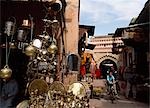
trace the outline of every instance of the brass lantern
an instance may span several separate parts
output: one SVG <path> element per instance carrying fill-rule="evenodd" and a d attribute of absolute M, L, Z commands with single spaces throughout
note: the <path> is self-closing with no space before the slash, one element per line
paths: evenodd
<path fill-rule="evenodd" d="M 9 67 L 8 65 L 5 65 L 3 69 L 1 69 L 0 74 L 0 78 L 6 79 L 11 77 L 12 73 L 12 71 Z"/>
<path fill-rule="evenodd" d="M 47 48 L 49 49 L 47 49 L 49 53 L 54 54 L 57 50 L 58 49 L 56 45 L 55 45 L 53 41 L 52 44 Z"/>
<path fill-rule="evenodd" d="M 31 44 L 25 48 L 25 54 L 28 56 L 34 56 L 35 54 L 36 48 L 32 45 Z"/>
<path fill-rule="evenodd" d="M 8 40 L 6 35 L 6 44 L 5 42 L 6 48 L 6 56 L 5 54 L 6 58 L 6 64 L 3 69 L 0 70 L 0 78 L 6 79 L 11 77 L 12 73 L 12 70 L 9 68 L 8 63 L 9 54 L 11 54 L 7 51 L 10 50 L 10 46 L 8 50 Z"/>

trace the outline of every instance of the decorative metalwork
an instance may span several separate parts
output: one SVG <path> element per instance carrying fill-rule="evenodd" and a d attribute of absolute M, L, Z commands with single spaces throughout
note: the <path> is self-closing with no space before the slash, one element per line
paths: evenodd
<path fill-rule="evenodd" d="M 25 100 L 21 102 L 15 107 L 18 108 L 29 108 L 29 100 Z"/>
<path fill-rule="evenodd" d="M 29 86 L 28 90 L 30 95 L 32 95 L 34 91 L 35 93 L 36 91 L 37 96 L 38 95 L 42 94 L 47 93 L 49 87 L 48 86 L 48 85 L 45 80 L 40 79 L 36 79 L 32 81 Z"/>
<path fill-rule="evenodd" d="M 9 21 L 6 22 L 5 27 L 5 31 L 4 32 L 6 35 L 5 49 L 6 53 L 5 51 L 5 56 L 6 60 L 5 58 L 6 63 L 3 69 L 0 70 L 0 78 L 6 79 L 11 77 L 12 73 L 12 71 L 9 67 L 8 64 L 10 52 L 11 47 L 9 47 L 12 46 L 12 44 L 9 46 L 8 44 L 9 44 L 8 37 L 12 36 L 11 37 L 11 41 L 10 42 L 11 44 L 13 40 L 13 37 L 15 29 L 16 20 L 13 16 L 12 18 L 13 20 L 12 22 L 10 17 Z"/>
<path fill-rule="evenodd" d="M 55 80 L 54 76 L 56 76 L 57 66 L 58 60 L 57 56 L 58 46 L 57 38 L 60 34 L 63 35 L 63 18 L 56 18 L 59 17 L 63 17 L 61 11 L 63 7 L 62 6 L 62 1 L 58 0 L 51 0 L 53 1 L 49 3 L 46 8 L 46 14 L 43 20 L 44 26 L 43 32 L 40 35 L 34 36 L 34 22 L 33 18 L 29 13 L 29 19 L 31 20 L 23 20 L 23 24 L 22 25 L 18 30 L 17 39 L 18 49 L 21 49 L 23 53 L 25 53 L 30 58 L 27 67 L 26 77 L 25 79 L 27 83 L 26 91 L 27 90 L 29 94 L 29 100 L 25 100 L 18 104 L 16 108 L 84 108 L 89 107 L 89 103 L 88 105 L 89 100 L 86 94 L 86 92 L 85 88 L 83 84 L 78 82 L 74 83 L 66 90 L 64 84 L 60 82 Z M 7 49 L 7 39 L 6 41 L 6 66 L 1 71 L 0 77 L 1 76 L 5 77 L 10 77 L 12 73 L 11 69 L 8 66 L 8 57 L 9 55 Z M 12 25 L 14 27 L 14 25 L 12 22 L 7 22 L 6 27 L 5 33 L 9 36 L 13 35 L 14 31 L 14 28 L 11 31 L 11 29 Z M 76 65 L 76 67 L 72 69 L 68 68 L 72 71 L 78 71 L 79 69 L 79 56 L 75 54 L 71 54 L 69 59 L 73 59 L 73 58 L 77 60 Z M 30 40 L 27 40 L 27 36 L 29 33 L 29 29 L 30 31 Z M 49 15 L 54 15 L 50 18 Z M 12 46 L 15 43 L 11 42 Z M 64 61 L 66 61 L 66 58 L 63 58 Z M 69 67 L 73 66 L 73 64 L 72 63 Z M 65 53 L 64 49 L 63 47 L 63 53 Z M 53 13 L 50 13 L 50 9 L 51 11 Z M 59 13 L 61 15 L 56 15 Z M 62 35 L 62 39 L 63 41 L 63 37 Z"/>
<path fill-rule="evenodd" d="M 85 88 L 83 84 L 79 82 L 74 83 L 70 85 L 69 86 L 67 92 L 66 90 L 63 84 L 64 83 L 61 83 L 57 81 L 55 82 L 53 82 L 49 89 L 48 94 L 50 100 L 50 104 L 52 108 L 88 108 L 89 106 L 89 98 L 87 97 Z"/>

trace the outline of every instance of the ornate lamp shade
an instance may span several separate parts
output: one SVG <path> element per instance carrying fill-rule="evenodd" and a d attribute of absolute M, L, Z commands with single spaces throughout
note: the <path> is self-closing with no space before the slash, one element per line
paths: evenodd
<path fill-rule="evenodd" d="M 6 79 L 11 77 L 12 73 L 12 71 L 7 64 L 2 70 L 1 68 L 0 74 L 0 78 Z"/>
<path fill-rule="evenodd" d="M 25 54 L 28 56 L 34 56 L 35 54 L 36 49 L 35 48 L 33 45 L 30 45 L 26 47 L 25 50 Z"/>
<path fill-rule="evenodd" d="M 56 45 L 53 43 L 47 48 L 49 49 L 47 49 L 49 53 L 54 54 L 57 50 L 58 49 Z"/>
<path fill-rule="evenodd" d="M 39 39 L 34 39 L 33 42 L 33 46 L 40 49 L 42 46 L 42 41 Z"/>
<path fill-rule="evenodd" d="M 62 4 L 60 0 L 55 0 L 55 2 L 51 5 L 51 9 L 55 11 L 60 11 L 62 8 Z"/>

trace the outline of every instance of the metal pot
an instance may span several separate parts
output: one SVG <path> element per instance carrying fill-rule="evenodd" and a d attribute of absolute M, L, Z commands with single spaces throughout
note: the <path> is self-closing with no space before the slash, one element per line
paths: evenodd
<path fill-rule="evenodd" d="M 28 56 L 34 56 L 35 54 L 36 49 L 35 48 L 33 45 L 30 45 L 26 47 L 25 50 L 25 54 Z"/>
<path fill-rule="evenodd" d="M 48 48 L 49 49 L 47 49 L 49 53 L 54 54 L 58 48 L 57 47 L 53 42 Z"/>
<path fill-rule="evenodd" d="M 11 77 L 12 73 L 12 71 L 7 64 L 6 67 L 5 65 L 3 69 L 1 69 L 0 74 L 0 78 L 6 79 Z"/>

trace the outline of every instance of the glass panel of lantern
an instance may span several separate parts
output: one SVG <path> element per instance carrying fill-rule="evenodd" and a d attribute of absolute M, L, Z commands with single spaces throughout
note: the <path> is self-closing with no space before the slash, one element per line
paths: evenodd
<path fill-rule="evenodd" d="M 78 66 L 79 62 L 78 64 L 79 61 L 78 56 L 74 54 L 72 54 L 68 56 L 68 61 L 67 59 L 68 63 L 68 66 L 69 70 L 74 71 L 78 71 Z"/>

